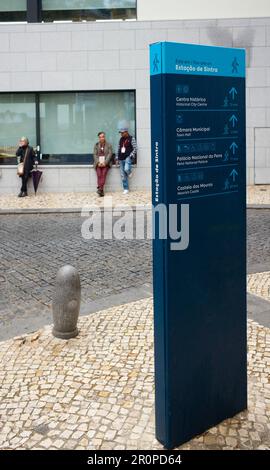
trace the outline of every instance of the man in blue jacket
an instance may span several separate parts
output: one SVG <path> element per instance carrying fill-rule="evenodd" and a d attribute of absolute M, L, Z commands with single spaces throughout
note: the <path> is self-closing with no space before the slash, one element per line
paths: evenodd
<path fill-rule="evenodd" d="M 128 179 L 132 177 L 132 163 L 134 163 L 136 157 L 137 147 L 136 141 L 134 137 L 130 135 L 127 128 L 122 128 L 118 131 L 121 133 L 121 136 L 118 147 L 117 161 L 119 162 L 120 167 L 120 171 L 123 187 L 123 194 L 128 194 L 129 190 L 129 183 Z"/>

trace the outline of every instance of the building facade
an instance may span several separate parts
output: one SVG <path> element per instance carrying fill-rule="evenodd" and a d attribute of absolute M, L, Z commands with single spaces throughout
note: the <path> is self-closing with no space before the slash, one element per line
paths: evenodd
<path fill-rule="evenodd" d="M 0 1 L 0 193 L 15 193 L 19 185 L 14 154 L 20 135 L 27 135 L 32 145 L 40 150 L 43 181 L 39 191 L 91 191 L 96 189 L 96 176 L 92 164 L 92 152 L 99 131 L 105 131 L 116 152 L 119 137 L 118 128 L 127 124 L 132 134 L 137 137 L 138 151 L 135 174 L 131 184 L 134 189 L 149 189 L 151 180 L 149 62 L 149 44 L 158 41 L 170 41 L 247 48 L 247 184 L 270 184 L 270 4 L 268 0 L 257 0 L 255 9 L 254 2 L 248 2 L 234 9 L 231 0 L 223 7 L 217 8 L 217 4 L 224 5 L 221 1 L 206 1 L 205 8 L 201 8 L 199 0 L 192 0 L 183 8 L 178 0 L 157 1 L 151 0 L 54 0 L 38 1 L 15 0 L 10 2 Z M 119 168 L 112 168 L 108 178 L 108 189 L 115 190 L 120 188 Z"/>

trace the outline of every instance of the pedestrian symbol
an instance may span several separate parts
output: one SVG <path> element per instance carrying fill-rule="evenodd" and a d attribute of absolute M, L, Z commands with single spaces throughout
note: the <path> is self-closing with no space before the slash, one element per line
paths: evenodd
<path fill-rule="evenodd" d="M 235 57 L 232 63 L 232 73 L 236 73 L 237 75 L 238 71 L 239 64 L 238 62 L 236 57 Z"/>
<path fill-rule="evenodd" d="M 153 72 L 158 72 L 159 68 L 158 67 L 159 62 L 160 62 L 158 58 L 158 54 L 155 54 L 155 56 L 153 62 Z"/>
<path fill-rule="evenodd" d="M 228 179 L 226 179 L 225 182 L 224 186 L 224 190 L 229 190 L 230 188 L 230 183 Z"/>

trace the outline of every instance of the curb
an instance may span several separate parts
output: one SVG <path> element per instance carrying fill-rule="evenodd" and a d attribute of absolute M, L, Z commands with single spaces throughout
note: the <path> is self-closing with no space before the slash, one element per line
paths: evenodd
<path fill-rule="evenodd" d="M 247 204 L 247 209 L 270 209 L 270 204 Z"/>
<path fill-rule="evenodd" d="M 25 209 L 0 209 L 0 215 L 12 215 L 35 214 L 79 214 L 83 212 L 104 212 L 113 210 L 118 211 L 128 211 L 126 212 L 133 211 L 131 212 L 138 211 L 147 211 L 151 210 L 152 206 L 151 204 L 147 205 L 134 205 L 130 206 L 126 205 L 108 207 L 100 206 L 102 207 L 94 206 L 86 206 L 79 208 L 47 208 L 33 209 L 29 208 Z"/>
<path fill-rule="evenodd" d="M 113 210 L 118 211 L 132 211 L 132 212 L 140 210 L 141 211 L 147 211 L 151 210 L 152 206 L 150 203 L 145 205 L 136 205 L 128 206 L 130 205 L 113 206 L 109 208 L 102 206 L 101 207 L 95 206 L 86 206 L 79 208 L 42 208 L 10 209 L 0 209 L 0 215 L 12 215 L 35 214 L 75 214 L 85 212 L 94 212 L 99 211 L 104 212 Z M 246 208 L 258 210 L 262 209 L 269 210 L 270 208 L 270 204 L 247 204 Z"/>

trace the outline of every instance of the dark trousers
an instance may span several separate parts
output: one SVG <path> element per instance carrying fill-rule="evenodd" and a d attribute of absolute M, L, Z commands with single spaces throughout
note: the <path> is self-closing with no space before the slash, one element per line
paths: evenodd
<path fill-rule="evenodd" d="M 29 176 L 27 173 L 26 175 L 24 175 L 20 178 L 22 178 L 22 181 L 21 192 L 23 192 L 27 193 L 27 184 Z"/>
<path fill-rule="evenodd" d="M 106 166 L 104 167 L 98 167 L 96 168 L 97 176 L 97 185 L 99 189 L 103 190 L 104 186 L 105 186 L 106 178 L 109 169 L 110 168 Z"/>

